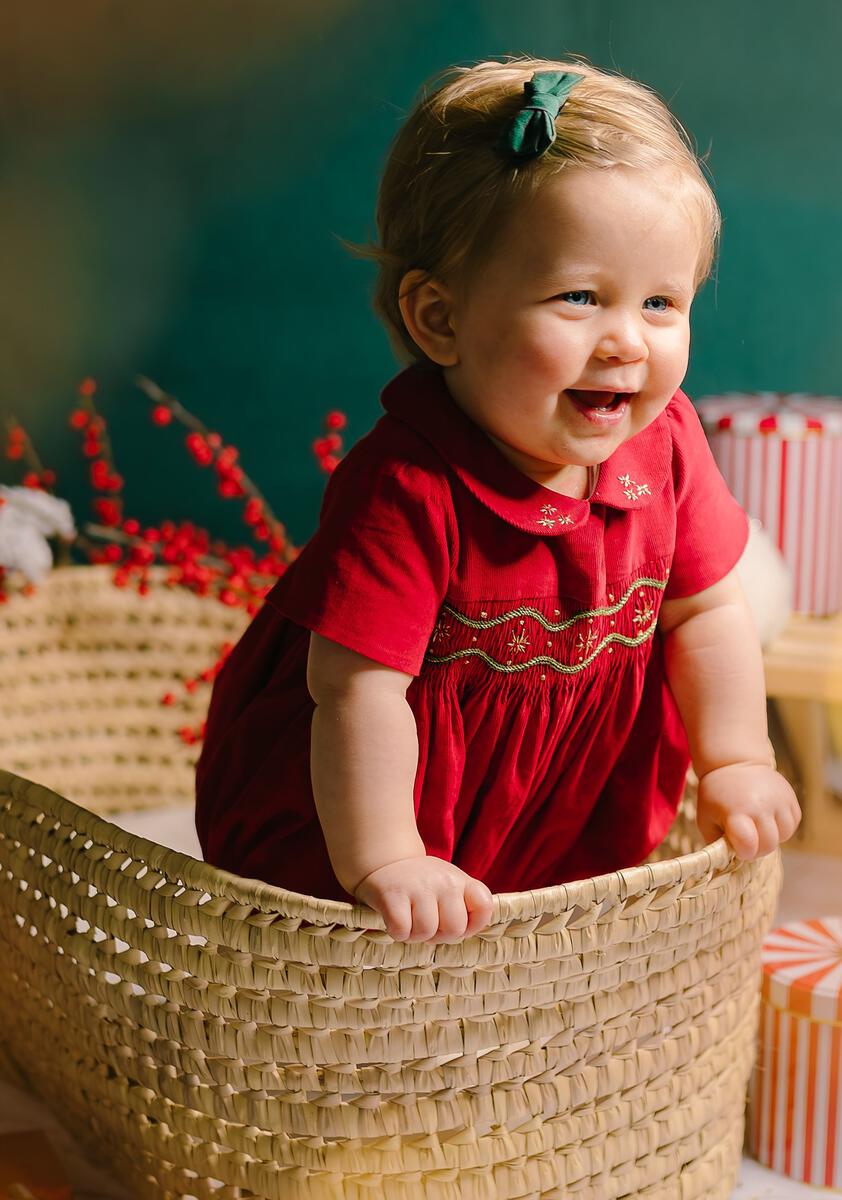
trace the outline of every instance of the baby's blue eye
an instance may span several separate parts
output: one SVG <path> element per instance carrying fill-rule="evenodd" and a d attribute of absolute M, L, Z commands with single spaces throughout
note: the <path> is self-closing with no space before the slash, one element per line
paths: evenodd
<path fill-rule="evenodd" d="M 576 300 L 570 300 L 571 297 L 591 297 L 591 291 L 581 290 L 576 290 L 560 294 L 561 298 L 569 300 L 572 304 L 580 305 L 580 301 Z"/>
<path fill-rule="evenodd" d="M 654 296 L 647 299 L 657 301 L 663 303 L 664 307 L 653 310 L 659 312 L 666 312 L 670 304 L 670 302 L 668 298 L 661 296 Z"/>

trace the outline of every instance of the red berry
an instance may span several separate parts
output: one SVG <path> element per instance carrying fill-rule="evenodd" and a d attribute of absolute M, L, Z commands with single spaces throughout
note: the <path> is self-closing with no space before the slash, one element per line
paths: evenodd
<path fill-rule="evenodd" d="M 222 444 L 222 438 L 217 432 L 210 432 L 206 438 L 207 444 L 214 449 L 219 449 Z"/>
<path fill-rule="evenodd" d="M 254 524 L 261 518 L 263 511 L 263 504 L 259 498 L 252 497 L 247 502 L 244 508 L 244 521 L 249 524 Z"/>
<path fill-rule="evenodd" d="M 160 531 L 154 528 L 147 528 L 143 533 L 143 537 L 145 541 L 154 543 L 160 540 Z"/>
<path fill-rule="evenodd" d="M 23 486 L 35 489 L 39 489 L 41 485 L 40 479 L 37 473 L 33 472 L 27 472 L 23 478 Z"/>
<path fill-rule="evenodd" d="M 71 412 L 69 419 L 69 425 L 75 429 L 83 429 L 88 425 L 90 418 L 89 412 L 83 409 L 77 409 Z"/>
<path fill-rule="evenodd" d="M 44 487 L 49 487 L 55 484 L 56 480 L 56 473 L 50 469 L 45 469 L 41 474 L 41 481 Z"/>
<path fill-rule="evenodd" d="M 17 425 L 10 429 L 8 434 L 10 442 L 19 443 L 24 443 L 26 439 L 25 431 L 21 426 Z"/>
<path fill-rule="evenodd" d="M 86 396 L 92 396 L 97 391 L 97 383 L 93 378 L 87 377 L 80 382 L 78 389 L 79 394 Z"/>
<path fill-rule="evenodd" d="M 111 500 L 103 498 L 97 498 L 93 503 L 93 507 L 103 524 L 114 527 L 120 523 L 120 509 L 118 504 Z"/>
<path fill-rule="evenodd" d="M 130 536 L 135 536 L 139 531 L 140 527 L 139 523 L 136 519 L 130 518 L 123 523 L 123 531 Z"/>
<path fill-rule="evenodd" d="M 24 447 L 21 443 L 12 443 L 7 446 L 6 453 L 6 457 L 10 460 L 18 460 L 23 457 Z"/>
<path fill-rule="evenodd" d="M 159 426 L 167 426 L 172 422 L 173 416 L 172 411 L 167 405 L 158 405 L 153 408 L 151 415 L 152 421 Z"/>
<path fill-rule="evenodd" d="M 328 413 L 325 419 L 325 424 L 326 428 L 334 430 L 345 428 L 347 424 L 347 419 L 346 415 L 339 411 L 334 410 Z"/>
<path fill-rule="evenodd" d="M 338 465 L 340 460 L 335 455 L 326 455 L 322 460 L 321 465 L 324 470 L 329 473 L 333 472 Z"/>
<path fill-rule="evenodd" d="M 337 451 L 341 449 L 342 445 L 342 440 L 340 436 L 336 434 L 330 434 L 325 440 L 328 446 L 329 451 Z"/>
<path fill-rule="evenodd" d="M 161 697 L 160 703 L 165 706 L 173 706 L 176 702 L 176 698 L 173 693 L 168 692 Z"/>
<path fill-rule="evenodd" d="M 103 554 L 105 561 L 115 563 L 121 561 L 122 557 L 122 548 L 119 546 L 114 544 L 110 544 L 104 548 Z"/>

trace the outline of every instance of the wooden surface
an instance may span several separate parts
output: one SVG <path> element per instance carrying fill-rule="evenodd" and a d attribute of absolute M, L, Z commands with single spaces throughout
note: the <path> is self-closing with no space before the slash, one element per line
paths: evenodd
<path fill-rule="evenodd" d="M 842 612 L 831 617 L 813 617 L 794 613 L 787 626 L 764 655 L 767 694 L 772 702 L 786 742 L 786 751 L 781 756 L 781 770 L 790 777 L 798 793 L 803 812 L 802 824 L 796 836 L 796 844 L 819 853 L 842 854 L 842 800 L 829 788 L 827 767 L 834 749 L 831 743 L 827 705 L 842 705 Z"/>

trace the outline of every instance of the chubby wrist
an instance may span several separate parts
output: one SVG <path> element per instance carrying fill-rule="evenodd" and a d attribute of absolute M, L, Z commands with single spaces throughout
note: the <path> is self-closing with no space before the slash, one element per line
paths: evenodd
<path fill-rule="evenodd" d="M 388 848 L 344 861 L 331 861 L 334 872 L 341 886 L 351 895 L 355 895 L 357 889 L 373 872 L 398 861 L 416 857 L 426 857 L 427 851 L 424 843 L 419 834 L 390 844 Z"/>
<path fill-rule="evenodd" d="M 723 772 L 738 769 L 754 769 L 759 768 L 777 771 L 775 757 L 770 745 L 769 754 L 754 757 L 735 759 L 731 761 L 712 764 L 703 769 L 699 769 L 694 766 L 699 783 Z"/>

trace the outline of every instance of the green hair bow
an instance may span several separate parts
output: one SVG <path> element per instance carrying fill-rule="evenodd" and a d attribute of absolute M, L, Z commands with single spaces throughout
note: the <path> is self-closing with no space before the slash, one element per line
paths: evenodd
<path fill-rule="evenodd" d="M 556 136 L 555 119 L 566 101 L 573 86 L 585 76 L 567 72 L 553 71 L 538 71 L 523 86 L 526 98 L 521 109 L 509 123 L 502 134 L 498 147 L 512 157 L 523 161 L 539 157 L 552 145 Z"/>

